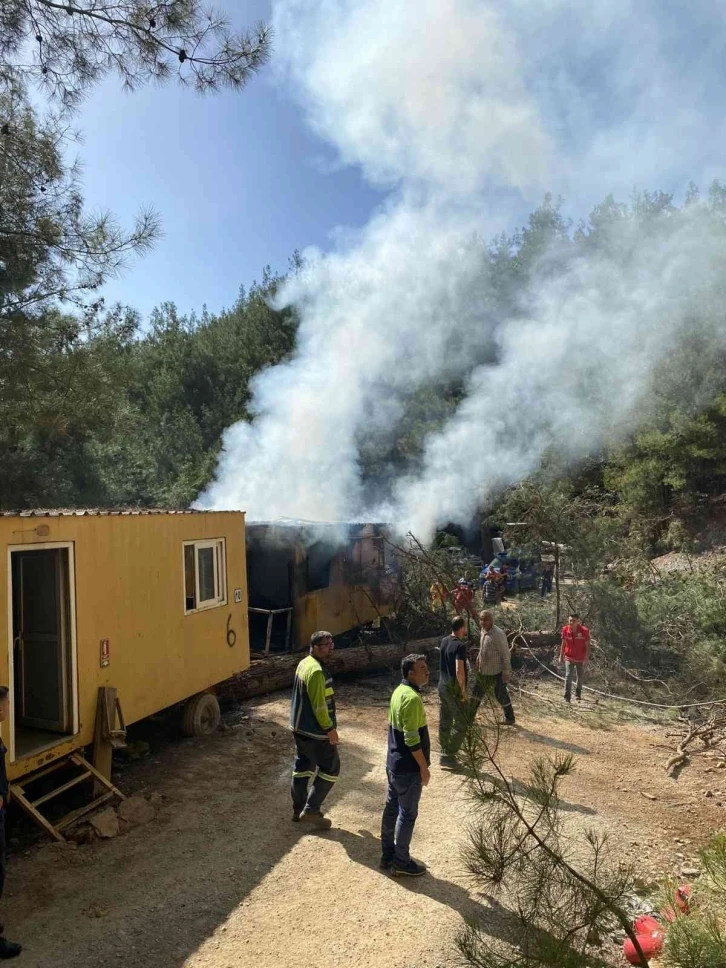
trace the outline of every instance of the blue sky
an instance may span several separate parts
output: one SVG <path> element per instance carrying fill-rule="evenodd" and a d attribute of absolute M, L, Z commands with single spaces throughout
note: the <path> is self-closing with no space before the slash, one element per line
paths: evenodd
<path fill-rule="evenodd" d="M 338 225 L 362 226 L 383 197 L 365 183 L 358 168 L 336 166 L 333 150 L 309 131 L 301 110 L 276 81 L 274 66 L 270 65 L 241 92 L 201 97 L 174 84 L 125 93 L 114 76 L 104 82 L 85 104 L 76 123 L 84 136 L 77 152 L 84 166 L 84 193 L 89 208 L 112 211 L 128 226 L 141 206 L 153 205 L 162 216 L 164 236 L 152 251 L 104 289 L 107 302 L 120 301 L 138 308 L 145 317 L 161 301 L 172 300 L 183 313 L 207 305 L 212 312 L 232 304 L 240 287 L 260 277 L 263 265 L 284 271 L 292 251 L 312 245 L 328 248 L 331 233 Z M 240 26 L 270 17 L 269 2 L 228 0 L 223 4 Z"/>
<path fill-rule="evenodd" d="M 362 33 L 357 24 L 341 57 L 341 30 L 329 22 L 331 5 L 311 0 L 279 0 L 279 6 L 292 11 L 286 26 L 304 25 L 279 42 L 271 63 L 242 92 L 203 97 L 172 84 L 125 93 L 114 76 L 95 89 L 77 119 L 85 140 L 77 150 L 84 165 L 84 191 L 89 208 L 113 211 L 128 226 L 140 206 L 152 205 L 161 215 L 165 234 L 154 250 L 105 287 L 105 297 L 137 307 L 145 318 L 160 301 L 173 300 L 183 313 L 206 306 L 213 312 L 233 303 L 239 288 L 260 277 L 264 264 L 283 272 L 293 251 L 312 245 L 328 250 L 337 227 L 363 227 L 387 194 L 372 187 L 378 162 L 390 148 L 385 131 L 402 104 L 415 101 L 421 78 L 401 84 L 399 47 L 381 29 L 385 0 L 346 4 L 366 8 Z M 665 189 L 681 196 L 690 177 L 704 186 L 722 173 L 726 131 L 720 99 L 724 74 L 718 15 L 706 0 L 694 0 L 688 13 L 672 0 L 613 0 L 593 6 L 585 0 L 543 5 L 515 0 L 502 6 L 502 17 L 519 41 L 519 68 L 509 72 L 523 75 L 554 150 L 542 176 L 523 195 L 503 181 L 489 193 L 490 229 L 514 229 L 549 189 L 566 196 L 566 212 L 579 218 L 611 190 L 624 200 L 634 188 Z M 445 113 L 454 118 L 443 136 L 435 123 L 424 125 L 415 138 L 435 145 L 434 155 L 457 166 L 468 157 L 477 166 L 487 155 L 474 132 L 466 151 L 451 147 L 461 127 L 448 99 Z M 235 25 L 271 19 L 271 0 L 221 0 Z M 492 72 L 492 91 L 509 82 L 506 71 L 497 81 L 497 63 L 484 54 L 481 61 L 482 79 Z M 441 0 L 442 4 L 476 12 L 476 0 Z M 305 102 L 328 141 L 315 135 L 301 104 Z M 301 62 L 282 82 L 281 64 Z M 369 65 L 391 41 L 394 52 Z M 516 143 L 503 136 L 510 157 L 516 155 Z M 337 161 L 339 150 L 354 162 L 346 167 Z M 375 117 L 374 130 L 364 128 Z M 358 163 L 367 167 L 368 182 Z"/>

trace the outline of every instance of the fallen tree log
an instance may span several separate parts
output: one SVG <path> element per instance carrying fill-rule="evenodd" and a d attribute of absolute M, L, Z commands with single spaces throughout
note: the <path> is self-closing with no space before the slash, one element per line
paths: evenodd
<path fill-rule="evenodd" d="M 216 691 L 220 700 L 239 701 L 290 687 L 293 683 L 295 669 L 305 654 L 298 653 L 254 659 L 249 669 L 239 673 L 219 684 Z M 440 637 L 409 642 L 405 645 L 374 645 L 335 650 L 326 663 L 326 667 L 336 677 L 380 670 L 398 665 L 405 656 L 411 653 L 428 654 L 440 645 Z"/>
<path fill-rule="evenodd" d="M 545 648 L 551 648 L 555 646 L 559 646 L 561 642 L 561 637 L 559 632 L 545 631 L 517 631 L 505 630 L 510 644 L 516 639 L 523 640 L 526 645 L 532 649 Z M 520 642 L 514 644 L 521 644 L 521 640 Z"/>

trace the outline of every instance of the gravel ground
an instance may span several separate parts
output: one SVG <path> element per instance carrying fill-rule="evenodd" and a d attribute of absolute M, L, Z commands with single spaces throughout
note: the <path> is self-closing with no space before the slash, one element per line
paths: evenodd
<path fill-rule="evenodd" d="M 289 699 L 284 693 L 258 701 L 213 738 L 167 743 L 159 753 L 126 770 L 118 780 L 125 792 L 160 793 L 162 804 L 155 820 L 111 840 L 65 849 L 46 845 L 10 860 L 3 912 L 8 935 L 26 946 L 21 963 L 28 968 L 112 968 L 235 968 L 246 964 L 262 968 L 363 968 L 432 968 L 457 964 L 453 941 L 466 920 L 480 920 L 494 936 L 509 938 L 514 921 L 498 901 L 477 898 L 461 867 L 460 852 L 470 810 L 457 777 L 436 768 L 424 794 L 413 844 L 414 854 L 430 866 L 430 874 L 413 882 L 393 880 L 379 871 L 378 825 L 383 801 L 388 677 L 373 677 L 338 687 L 342 776 L 327 805 L 335 828 L 325 835 L 302 834 L 290 821 L 288 789 L 292 742 L 284 727 Z M 607 829 L 624 855 L 638 860 L 645 878 L 689 864 L 696 847 L 724 822 L 726 797 L 726 773 L 699 759 L 674 779 L 665 776 L 664 728 L 625 720 L 603 707 L 561 709 L 551 703 L 529 700 L 526 707 L 517 702 L 520 726 L 507 737 L 503 753 L 506 768 L 521 779 L 531 757 L 559 749 L 576 753 L 578 769 L 564 787 L 567 822 L 573 835 L 589 825 Z M 426 698 L 434 736 L 438 710 L 432 690 Z"/>

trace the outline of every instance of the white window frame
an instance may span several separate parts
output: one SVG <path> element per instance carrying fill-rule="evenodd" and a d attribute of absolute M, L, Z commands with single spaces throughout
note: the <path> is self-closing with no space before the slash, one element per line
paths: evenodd
<path fill-rule="evenodd" d="M 187 615 L 206 610 L 223 606 L 227 604 L 226 538 L 217 538 L 183 542 L 182 557 L 182 570 L 184 614 Z M 200 603 L 198 551 L 207 548 L 214 549 L 214 580 L 217 597 Z M 186 607 L 186 550 L 189 546 L 194 549 L 194 571 L 196 607 L 191 609 Z"/>

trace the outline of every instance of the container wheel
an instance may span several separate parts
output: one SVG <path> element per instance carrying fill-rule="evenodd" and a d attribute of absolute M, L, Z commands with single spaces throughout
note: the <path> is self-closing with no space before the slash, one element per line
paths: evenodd
<path fill-rule="evenodd" d="M 220 708 L 216 696 L 211 693 L 200 693 L 187 700 L 183 709 L 182 729 L 185 736 L 200 736 L 213 734 L 219 727 L 221 720 Z"/>

